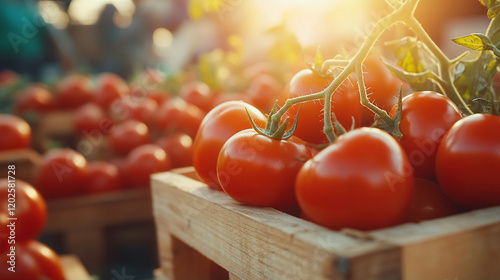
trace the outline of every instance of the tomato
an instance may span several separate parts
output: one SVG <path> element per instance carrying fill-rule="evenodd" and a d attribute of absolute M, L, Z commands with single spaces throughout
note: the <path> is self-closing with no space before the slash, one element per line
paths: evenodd
<path fill-rule="evenodd" d="M 148 126 L 142 122 L 135 120 L 127 120 L 123 122 L 115 125 L 108 136 L 109 143 L 111 148 L 116 155 L 126 155 L 133 149 L 138 146 L 152 142 L 151 141 Z"/>
<path fill-rule="evenodd" d="M 448 131 L 443 138 L 437 152 L 436 161 L 436 173 L 439 185 L 452 201 L 464 207 L 472 209 L 500 205 L 500 185 L 499 181 L 500 153 L 500 117 L 486 114 L 474 114 L 457 121 Z"/>
<path fill-rule="evenodd" d="M 18 116 L 6 114 L 0 114 L 0 151 L 19 149 L 27 148 L 31 146 L 32 134 L 31 128 L 27 122 Z"/>
<path fill-rule="evenodd" d="M 318 224 L 334 229 L 351 228 L 362 230 L 370 230 L 395 225 L 403 221 L 408 212 L 414 189 L 414 178 L 406 155 L 395 139 L 387 133 L 375 128 L 359 128 L 342 135 L 332 144 L 321 151 L 311 159 L 306 162 L 298 173 L 295 186 L 298 202 L 305 215 Z"/>
<path fill-rule="evenodd" d="M 228 101 L 217 106 L 206 115 L 201 124 L 193 143 L 193 166 L 200 177 L 211 189 L 221 190 L 217 177 L 217 160 L 220 150 L 223 145 L 231 136 L 240 131 L 246 129 L 251 128 L 251 123 L 245 110 L 246 108 L 257 125 L 261 127 L 265 127 L 266 119 L 264 115 L 257 109 L 250 104 L 240 101 Z"/>
<path fill-rule="evenodd" d="M 32 112 L 41 113 L 49 112 L 52 108 L 53 97 L 47 88 L 42 85 L 37 84 L 33 84 L 23 89 L 16 97 L 15 102 L 15 110 L 16 114 L 21 115 Z"/>
<path fill-rule="evenodd" d="M 61 148 L 63 149 L 54 149 L 50 150 L 43 155 L 41 163 L 36 179 L 36 186 L 43 196 L 48 199 L 68 197 L 82 194 L 85 187 L 84 183 L 87 164 L 85 157 L 81 154 L 71 149 Z"/>
<path fill-rule="evenodd" d="M 217 168 L 217 176 L 222 189 L 231 197 L 239 202 L 262 207 L 272 207 L 284 211 L 298 205 L 295 195 L 294 184 L 297 173 L 305 161 L 311 157 L 311 151 L 301 139 L 293 136 L 285 140 L 278 140 L 262 135 L 250 128 L 237 133 L 228 139 L 221 149 L 218 157 Z"/>
<path fill-rule="evenodd" d="M 111 163 L 103 161 L 95 161 L 89 163 L 86 170 L 85 187 L 85 192 L 89 194 L 97 194 L 115 192 L 121 189 L 122 184 L 121 179 L 121 175 L 119 170 L 117 166 Z"/>
<path fill-rule="evenodd" d="M 127 185 L 134 188 L 149 188 L 150 184 L 150 175 L 159 172 L 167 171 L 171 169 L 171 165 L 170 160 L 164 150 L 157 145 L 153 144 L 147 144 L 136 147 L 127 156 L 124 168 L 124 178 Z"/>
<path fill-rule="evenodd" d="M 294 118 L 300 107 L 300 112 L 298 120 L 298 124 L 294 134 L 298 137 L 307 142 L 315 144 L 324 144 L 329 142 L 323 131 L 324 127 L 324 100 L 316 100 L 294 105 L 288 112 L 290 119 Z M 359 126 L 361 121 L 361 111 L 359 95 L 355 86 L 347 79 L 333 94 L 331 100 L 331 107 L 339 122 L 348 130 L 351 126 L 354 118 L 355 125 Z M 323 77 L 308 69 L 304 69 L 295 74 L 288 86 L 288 98 L 297 97 L 319 92 L 326 88 L 332 81 L 332 77 Z"/>
<path fill-rule="evenodd" d="M 47 279 L 54 280 L 62 280 L 66 279 L 64 273 L 59 257 L 52 249 L 41 243 L 35 240 L 31 240 L 24 243 L 19 243 L 15 245 L 15 269 L 15 273 L 7 269 L 12 265 L 9 262 L 11 257 L 7 254 L 11 254 L 10 250 L 2 252 L 2 255 L 0 265 L 0 279 L 11 280 L 26 280 L 30 279 L 37 280 Z"/>
<path fill-rule="evenodd" d="M 247 93 L 250 98 L 252 104 L 260 110 L 266 112 L 270 111 L 275 102 L 279 99 L 281 94 L 282 94 L 283 88 L 280 82 L 275 78 L 271 75 L 260 74 L 260 75 L 255 77 L 251 82 L 248 89 Z"/>
<path fill-rule="evenodd" d="M 91 102 L 93 97 L 93 92 L 90 78 L 86 76 L 77 74 L 73 74 L 64 78 L 57 84 L 55 92 L 55 102 L 59 108 L 68 109 L 73 109 L 78 107 L 88 102 Z"/>
<path fill-rule="evenodd" d="M 397 98 L 402 81 L 393 76 L 391 73 L 383 63 L 381 59 L 375 56 L 368 56 L 363 63 L 363 67 L 365 86 L 367 90 L 368 99 L 381 109 L 388 112 L 397 102 Z M 374 121 L 374 113 L 366 107 L 362 106 L 362 126 L 370 126 Z"/>
<path fill-rule="evenodd" d="M 40 268 L 42 275 L 51 280 L 62 280 L 66 279 L 63 269 L 62 264 L 59 257 L 51 248 L 44 244 L 35 240 L 31 240 L 24 245 L 25 249 L 29 252 Z"/>
<path fill-rule="evenodd" d="M 192 165 L 193 151 L 193 142 L 192 138 L 188 135 L 184 133 L 177 133 L 165 136 L 157 139 L 156 144 L 160 146 L 167 154 L 171 161 L 173 168 L 183 167 Z"/>
<path fill-rule="evenodd" d="M 104 72 L 98 75 L 96 87 L 94 91 L 93 100 L 98 105 L 102 108 L 107 110 L 113 101 L 124 96 L 128 95 L 130 91 L 128 86 L 126 82 L 119 76 L 113 73 Z"/>
<path fill-rule="evenodd" d="M 168 134 L 174 132 L 183 132 L 194 138 L 199 127 L 205 115 L 205 114 L 201 109 L 194 105 L 190 104 L 179 98 L 175 98 L 164 103 L 158 110 L 156 117 L 156 125 L 159 131 L 164 134 Z"/>
<path fill-rule="evenodd" d="M 188 103 L 195 105 L 201 109 L 205 112 L 211 111 L 215 96 L 207 84 L 199 81 L 194 81 L 189 83 L 188 83 L 181 87 L 179 95 L 184 100 Z"/>
<path fill-rule="evenodd" d="M 88 103 L 81 106 L 75 110 L 74 115 L 74 123 L 76 131 L 81 135 L 86 135 L 96 131 L 106 134 L 112 130 L 113 122 L 111 118 L 107 116 L 107 115 L 102 108 L 93 103 Z"/>
<path fill-rule="evenodd" d="M 37 279 L 35 280 L 43 279 L 44 276 L 42 272 L 41 268 L 38 263 L 34 256 L 26 249 L 26 243 L 20 243 L 15 245 L 14 250 L 10 250 L 10 246 L 7 251 L 2 251 L 0 257 L 0 279 L 4 280 L 20 280 Z M 14 272 L 8 269 L 14 265 Z"/>
<path fill-rule="evenodd" d="M 4 70 L 0 71 L 0 88 L 2 87 L 6 87 L 13 84 L 19 80 L 20 76 L 17 72 L 10 70 Z"/>
<path fill-rule="evenodd" d="M 459 213 L 462 211 L 460 207 L 450 200 L 445 194 L 437 183 L 423 178 L 415 178 L 415 189 L 410 208 L 409 214 L 407 218 L 407 222 L 416 222 L 449 216 L 455 214 Z"/>
<path fill-rule="evenodd" d="M 156 112 L 158 108 L 158 103 L 150 97 L 140 97 L 126 96 L 126 97 L 118 99 L 113 102 L 111 106 L 111 114 L 113 118 L 116 122 L 120 122 L 128 119 L 132 119 L 140 121 L 144 123 L 149 126 L 153 123 Z"/>
<path fill-rule="evenodd" d="M 19 179 L 10 181 L 6 178 L 0 178 L 0 226 L 5 230 L 6 235 L 0 237 L 0 252 L 11 246 L 12 242 L 20 243 L 37 237 L 41 232 L 45 224 L 47 216 L 47 208 L 45 200 L 35 188 L 29 184 Z M 8 238 L 10 229 L 6 226 L 11 222 L 7 218 L 18 218 L 15 222 L 15 239 L 12 240 Z M 8 215 L 11 208 L 15 215 Z M 15 177 L 14 173 L 12 176 Z"/>
<path fill-rule="evenodd" d="M 402 100 L 402 114 L 399 128 L 403 135 L 400 140 L 400 144 L 406 153 L 414 170 L 414 176 L 436 181 L 435 168 L 435 163 L 436 153 L 443 136 L 453 124 L 461 118 L 461 113 L 455 104 L 448 98 L 438 93 L 430 91 L 423 91 L 414 93 L 407 96 Z M 397 105 L 390 110 L 390 117 L 396 116 Z"/>

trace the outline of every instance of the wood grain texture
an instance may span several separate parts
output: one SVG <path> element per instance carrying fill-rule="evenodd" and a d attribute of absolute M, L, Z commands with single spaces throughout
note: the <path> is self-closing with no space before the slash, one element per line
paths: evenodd
<path fill-rule="evenodd" d="M 399 248 L 384 242 L 376 242 L 351 237 L 341 233 L 332 231 L 270 208 L 260 208 L 242 205 L 220 192 L 210 190 L 203 183 L 181 175 L 169 172 L 153 176 L 153 202 L 160 247 L 160 264 L 167 276 L 174 280 L 189 278 L 175 278 L 175 266 L 172 258 L 176 257 L 169 242 L 161 239 L 168 239 L 172 235 L 231 272 L 233 276 L 242 279 L 400 279 L 396 275 L 400 268 Z"/>

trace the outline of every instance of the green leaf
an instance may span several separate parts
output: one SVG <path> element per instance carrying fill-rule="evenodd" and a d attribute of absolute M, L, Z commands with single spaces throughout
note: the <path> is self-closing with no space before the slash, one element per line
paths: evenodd
<path fill-rule="evenodd" d="M 495 5 L 496 1 L 497 0 L 479 0 L 479 1 L 482 5 L 487 7 L 488 9 Z"/>
<path fill-rule="evenodd" d="M 400 79 L 410 84 L 422 84 L 426 83 L 429 79 L 434 77 L 429 69 L 423 72 L 415 73 L 405 71 L 390 64 L 386 63 L 385 62 L 386 65 L 392 73 Z"/>
<path fill-rule="evenodd" d="M 492 19 L 496 17 L 500 12 L 500 4 L 498 4 L 494 6 L 490 8 L 489 8 L 487 13 L 488 17 Z"/>
<path fill-rule="evenodd" d="M 492 48 L 492 44 L 490 40 L 486 35 L 477 33 L 474 33 L 469 35 L 452 39 L 454 42 L 465 47 L 469 48 L 473 50 L 491 50 Z"/>

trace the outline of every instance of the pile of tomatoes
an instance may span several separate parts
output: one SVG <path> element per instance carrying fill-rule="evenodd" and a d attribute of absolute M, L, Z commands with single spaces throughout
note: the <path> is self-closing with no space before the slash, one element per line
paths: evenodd
<path fill-rule="evenodd" d="M 10 182 L 7 178 L 0 178 L 0 223 L 3 229 L 7 229 L 6 234 L 0 235 L 0 279 L 41 279 L 62 280 L 66 279 L 59 256 L 49 247 L 36 240 L 45 225 L 47 214 L 47 208 L 45 200 L 33 186 L 19 179 Z M 13 198 L 15 202 L 15 208 L 8 205 Z M 8 219 L 13 217 L 10 211 L 14 211 L 16 220 Z"/>
<path fill-rule="evenodd" d="M 48 199 L 61 198 L 80 195 L 108 193 L 131 188 L 148 188 L 150 174 L 192 165 L 192 148 L 193 140 L 206 113 L 219 104 L 235 99 L 244 99 L 265 111 L 282 91 L 281 83 L 267 72 L 254 73 L 246 78 L 247 92 L 228 92 L 214 91 L 201 81 L 186 78 L 184 82 L 174 90 L 166 81 L 165 74 L 158 70 L 146 70 L 128 81 L 112 73 L 104 73 L 92 75 L 69 74 L 52 85 L 34 83 L 19 85 L 21 78 L 11 71 L 2 72 L 0 90 L 14 89 L 12 114 L 0 114 L 0 133 L 4 136 L 0 140 L 0 151 L 35 147 L 42 155 L 34 185 Z M 59 141 L 55 147 L 48 145 L 46 139 L 37 139 L 40 120 L 54 113 L 67 117 L 72 127 L 68 141 Z"/>
<path fill-rule="evenodd" d="M 500 187 L 497 172 L 500 165 L 500 116 L 485 114 L 463 115 L 451 100 L 439 93 L 431 91 L 406 92 L 399 106 L 398 97 L 402 82 L 392 76 L 379 59 L 369 56 L 364 63 L 365 81 L 370 101 L 388 113 L 390 117 L 399 120 L 399 129 L 403 136 L 399 139 L 377 125 L 380 121 L 371 111 L 361 105 L 355 77 L 348 78 L 331 97 L 332 118 L 338 138 L 330 144 L 323 131 L 324 123 L 323 117 L 324 99 L 294 104 L 281 121 L 278 136 L 267 135 L 271 121 L 257 108 L 242 101 L 226 102 L 212 109 L 203 120 L 194 141 L 193 164 L 199 176 L 210 188 L 224 192 L 237 201 L 255 206 L 276 208 L 333 229 L 351 228 L 362 230 L 371 230 L 409 222 L 416 222 L 450 215 L 473 209 L 500 205 Z M 320 92 L 332 82 L 332 78 L 308 69 L 296 73 L 287 86 L 279 105 L 283 106 L 286 99 Z M 294 133 L 283 133 L 291 124 L 297 115 Z"/>

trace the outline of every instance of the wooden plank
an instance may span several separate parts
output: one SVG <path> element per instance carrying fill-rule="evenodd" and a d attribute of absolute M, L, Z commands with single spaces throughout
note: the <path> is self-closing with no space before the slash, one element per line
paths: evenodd
<path fill-rule="evenodd" d="M 272 209 L 253 207 L 239 204 L 220 192 L 210 190 L 198 180 L 193 168 L 185 168 L 181 170 L 154 175 L 152 184 L 154 213 L 157 226 L 159 242 L 175 237 L 230 271 L 230 279 L 407 279 L 414 280 L 425 279 L 448 280 L 463 279 L 500 279 L 500 207 L 482 209 L 448 217 L 415 224 L 407 224 L 375 231 L 364 232 L 352 230 L 332 231 Z M 160 263 L 163 271 L 176 271 L 175 254 L 171 254 Z M 171 274 L 171 280 L 188 279 Z M 164 248 L 160 246 L 160 257 L 166 255 Z"/>
<path fill-rule="evenodd" d="M 77 230 L 81 228 L 109 226 L 130 223 L 146 221 L 153 221 L 151 195 L 150 189 L 136 189 L 107 194 L 99 195 L 93 195 L 48 201 L 48 218 L 44 233 L 50 234 L 64 231 Z"/>
<path fill-rule="evenodd" d="M 438 280 L 445 279 L 500 279 L 500 207 L 477 210 L 466 213 L 445 218 L 427 221 L 419 224 L 409 224 L 397 227 L 371 232 L 375 238 L 388 240 L 401 246 L 404 271 L 404 279 L 414 280 L 423 279 L 434 279 Z"/>
<path fill-rule="evenodd" d="M 315 225 L 273 209 L 241 205 L 222 193 L 208 189 L 205 184 L 182 175 L 167 172 L 154 175 L 152 180 L 154 213 L 159 234 L 165 232 L 173 235 L 217 263 L 241 279 L 400 279 L 400 248 L 387 242 L 377 242 L 356 238 Z M 188 278 L 175 278 L 167 273 L 172 270 L 172 262 L 167 259 L 173 256 L 165 256 L 160 246 L 160 266 L 172 280 L 180 280 Z M 159 243 L 164 238 L 169 236 L 159 236 Z"/>
<path fill-rule="evenodd" d="M 20 150 L 4 151 L 0 152 L 0 171 L 3 174 L 0 174 L 0 179 L 7 176 L 8 165 L 12 164 L 16 165 L 15 171 L 16 171 L 15 177 L 18 179 L 23 180 L 31 184 L 34 184 L 36 173 L 36 169 L 40 162 L 41 158 L 40 154 L 32 149 L 18 149 Z"/>
<path fill-rule="evenodd" d="M 90 280 L 91 278 L 89 274 L 76 255 L 62 255 L 61 254 L 60 259 L 65 277 L 66 279 L 71 280 Z"/>

